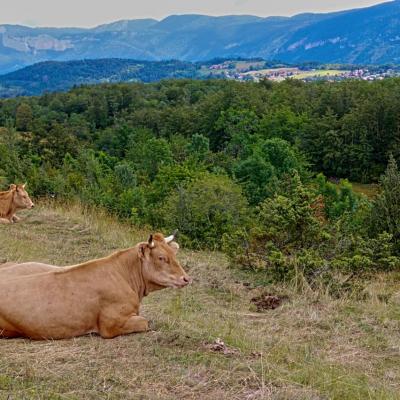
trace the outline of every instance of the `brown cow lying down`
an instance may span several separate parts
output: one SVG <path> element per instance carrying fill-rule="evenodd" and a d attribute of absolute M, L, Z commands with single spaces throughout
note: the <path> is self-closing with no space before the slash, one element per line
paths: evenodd
<path fill-rule="evenodd" d="M 25 337 L 33 339 L 57 339 L 70 338 L 91 333 L 98 333 L 104 338 L 110 338 L 129 333 L 147 331 L 148 321 L 139 315 L 140 303 L 143 297 L 154 291 L 169 287 L 174 288 L 182 288 L 192 282 L 175 257 L 179 247 L 173 240 L 173 236 L 165 239 L 161 233 L 150 237 L 148 242 L 141 243 L 130 249 L 117 252 L 107 257 L 68 267 L 57 267 L 37 263 L 9 264 L 0 269 L 0 337 Z"/>
<path fill-rule="evenodd" d="M 16 216 L 16 211 L 24 209 L 30 209 L 34 207 L 34 205 L 25 189 L 25 185 L 17 185 L 11 184 L 9 190 L 4 192 L 0 192 L 0 223 L 5 224 L 13 223 L 19 221 L 19 217 Z"/>

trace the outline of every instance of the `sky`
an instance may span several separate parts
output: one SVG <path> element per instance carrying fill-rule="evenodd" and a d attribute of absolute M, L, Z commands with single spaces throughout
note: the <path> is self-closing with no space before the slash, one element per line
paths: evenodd
<path fill-rule="evenodd" d="M 47 26 L 56 27 L 60 26 L 91 27 L 110 22 L 123 19 L 150 18 L 160 19 L 172 14 L 180 14 L 197 13 L 210 15 L 247 14 L 263 16 L 280 15 L 288 16 L 304 12 L 324 12 L 369 6 L 383 1 L 359 0 L 271 0 L 11 0 L 0 0 L 0 24 L 20 24 L 32 26 Z"/>

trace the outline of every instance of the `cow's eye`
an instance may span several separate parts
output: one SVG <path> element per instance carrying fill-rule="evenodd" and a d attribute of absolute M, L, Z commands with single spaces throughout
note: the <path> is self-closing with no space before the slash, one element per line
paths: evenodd
<path fill-rule="evenodd" d="M 163 256 L 159 256 L 159 260 L 163 262 L 166 262 L 166 258 Z"/>

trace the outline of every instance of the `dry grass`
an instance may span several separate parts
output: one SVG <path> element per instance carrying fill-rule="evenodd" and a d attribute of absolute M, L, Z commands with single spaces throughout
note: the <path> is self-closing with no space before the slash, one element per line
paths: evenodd
<path fill-rule="evenodd" d="M 372 199 L 376 197 L 379 192 L 379 185 L 375 184 L 370 184 L 352 183 L 352 187 L 355 192 L 358 193 L 363 194 L 369 198 Z"/>
<path fill-rule="evenodd" d="M 61 341 L 34 342 L 27 340 L 0 340 L 0 399 L 284 399 L 400 399 L 400 302 L 399 275 L 379 276 L 368 288 L 368 299 L 362 302 L 346 299 L 333 300 L 321 293 L 299 293 L 288 287 L 259 288 L 251 277 L 239 278 L 236 272 L 228 267 L 223 255 L 216 253 L 183 251 L 180 258 L 195 280 L 193 286 L 182 291 L 166 290 L 149 296 L 144 303 L 143 312 L 151 321 L 152 332 L 106 340 L 93 336 Z M 0 226 L 0 259 L 21 261 L 34 260 L 63 264 L 75 263 L 107 254 L 118 248 L 124 248 L 146 238 L 147 234 L 118 223 L 106 215 L 82 211 L 78 206 L 62 207 L 47 204 L 25 214 L 24 222 L 11 226 Z M 270 293 L 289 295 L 289 300 L 275 310 L 258 313 L 250 300 L 266 290 Z M 208 346 L 220 337 L 232 353 L 213 352 Z"/>

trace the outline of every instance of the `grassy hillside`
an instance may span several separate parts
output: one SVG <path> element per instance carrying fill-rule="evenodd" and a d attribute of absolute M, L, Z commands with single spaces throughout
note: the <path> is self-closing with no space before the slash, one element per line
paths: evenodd
<path fill-rule="evenodd" d="M 289 399 L 400 399 L 400 295 L 398 283 L 399 275 L 380 275 L 368 286 L 363 301 L 348 298 L 332 299 L 322 293 L 303 288 L 257 286 L 256 279 L 228 268 L 226 259 L 219 253 L 181 251 L 180 260 L 195 280 L 192 286 L 181 291 L 167 290 L 151 295 L 145 300 L 142 313 L 151 320 L 151 332 L 105 340 L 97 336 L 88 336 L 72 340 L 37 342 L 22 340 L 0 340 L 0 399 Z M 23 223 L 10 226 L 0 226 L 0 261 L 13 260 L 21 261 L 36 260 L 60 264 L 70 264 L 105 255 L 119 248 L 124 248 L 146 238 L 148 232 L 139 232 L 106 216 L 83 211 L 78 207 L 62 207 L 43 204 L 24 215 Z M 275 310 L 258 311 L 251 299 L 267 293 L 288 298 Z M 219 337 L 225 345 L 215 344 Z"/>

